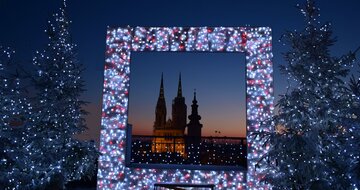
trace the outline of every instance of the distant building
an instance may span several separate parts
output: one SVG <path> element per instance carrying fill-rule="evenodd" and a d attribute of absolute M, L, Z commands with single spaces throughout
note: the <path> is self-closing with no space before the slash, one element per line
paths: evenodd
<path fill-rule="evenodd" d="M 191 115 L 188 116 L 188 117 L 190 121 L 188 125 L 187 123 L 188 131 L 188 136 L 191 137 L 193 138 L 191 139 L 199 140 L 201 137 L 201 129 L 203 125 L 200 123 L 201 117 L 198 113 L 198 107 L 196 97 L 196 92 L 194 92 L 194 97 L 192 103 L 193 103 L 191 107 L 192 107 L 192 110 Z"/>
<path fill-rule="evenodd" d="M 185 99 L 182 95 L 182 90 L 181 77 L 181 73 L 179 76 L 178 88 L 177 95 L 173 100 L 172 105 L 172 126 L 170 126 L 174 129 L 181 131 L 181 134 L 184 135 L 187 121 L 187 107 L 185 103 Z"/>
<path fill-rule="evenodd" d="M 197 107 L 196 94 L 194 94 L 194 98 L 192 108 L 192 113 L 189 117 L 191 123 L 187 124 L 187 106 L 185 103 L 185 97 L 183 97 L 182 92 L 181 73 L 179 77 L 177 95 L 173 100 L 172 105 L 172 118 L 167 120 L 166 121 L 167 114 L 166 103 L 164 93 L 163 74 L 161 77 L 160 90 L 158 99 L 155 111 L 155 120 L 153 128 L 153 136 L 157 136 L 153 141 L 152 148 L 152 152 L 156 153 L 169 152 L 175 152 L 181 155 L 185 156 L 185 130 L 188 126 L 188 136 L 197 137 L 200 142 L 201 136 L 201 129 L 202 125 L 199 123 L 200 117 L 197 112 Z"/>
<path fill-rule="evenodd" d="M 188 129 L 188 137 L 186 140 L 186 154 L 188 154 L 189 161 L 194 164 L 200 164 L 201 160 L 200 150 L 201 140 L 201 129 L 203 125 L 200 123 L 201 117 L 198 113 L 198 107 L 196 97 L 196 92 L 194 92 L 194 96 L 191 107 L 192 107 L 191 115 L 188 117 L 190 121 L 187 125 Z"/>

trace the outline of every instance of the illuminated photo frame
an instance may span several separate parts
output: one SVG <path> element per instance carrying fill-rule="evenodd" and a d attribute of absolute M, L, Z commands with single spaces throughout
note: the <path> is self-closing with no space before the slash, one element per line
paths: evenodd
<path fill-rule="evenodd" d="M 261 125 L 261 122 L 271 117 L 273 113 L 273 78 L 272 55 L 272 44 L 271 29 L 267 27 L 134 27 L 108 28 L 106 39 L 106 58 L 105 62 L 100 147 L 100 153 L 97 179 L 98 177 L 98 189 L 153 189 L 156 183 L 197 184 L 214 184 L 216 189 L 259 189 L 268 187 L 261 180 L 263 176 L 263 168 L 258 163 L 259 158 L 266 153 L 269 147 L 264 147 L 262 140 L 250 135 L 258 130 L 271 130 Z M 127 144 L 127 116 L 130 74 L 130 56 L 132 51 L 191 52 L 242 52 L 246 54 L 246 85 L 247 121 L 247 158 L 248 166 L 247 171 L 221 171 L 178 169 L 152 169 L 127 167 L 125 159 Z"/>

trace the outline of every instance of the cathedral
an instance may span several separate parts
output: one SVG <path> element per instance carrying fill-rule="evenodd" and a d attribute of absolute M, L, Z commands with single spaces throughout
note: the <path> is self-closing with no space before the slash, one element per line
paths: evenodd
<path fill-rule="evenodd" d="M 155 111 L 155 120 L 153 128 L 153 136 L 157 136 L 153 139 L 152 152 L 156 153 L 169 152 L 175 152 L 181 155 L 185 156 L 186 152 L 186 138 L 187 136 L 200 141 L 201 137 L 201 131 L 202 125 L 200 122 L 201 118 L 197 111 L 198 107 L 196 98 L 196 94 L 194 91 L 194 97 L 192 107 L 192 113 L 188 117 L 190 121 L 187 125 L 187 106 L 185 103 L 185 97 L 183 97 L 182 92 L 181 75 L 180 73 L 178 83 L 177 96 L 173 99 L 172 106 L 172 110 L 171 119 L 166 120 L 167 114 L 166 104 L 164 92 L 163 75 L 161 77 L 159 97 L 158 98 Z M 187 134 L 184 133 L 187 127 Z"/>

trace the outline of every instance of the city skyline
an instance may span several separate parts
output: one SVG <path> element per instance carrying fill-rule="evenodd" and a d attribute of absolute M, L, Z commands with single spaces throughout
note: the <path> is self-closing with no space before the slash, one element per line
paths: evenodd
<path fill-rule="evenodd" d="M 128 123 L 133 125 L 133 134 L 138 135 L 152 135 L 155 118 L 155 110 L 156 104 L 159 94 L 161 74 L 164 78 L 164 87 L 167 115 L 167 120 L 171 118 L 172 110 L 172 101 L 176 96 L 178 85 L 179 75 L 181 72 L 182 88 L 183 94 L 187 108 L 187 116 L 191 115 L 191 106 L 194 95 L 194 89 L 196 89 L 199 112 L 203 126 L 202 131 L 202 136 L 246 137 L 245 114 L 246 116 L 245 89 L 245 56 L 241 53 L 171 53 L 156 52 L 152 53 L 133 53 L 130 68 L 131 72 L 130 81 L 129 102 Z M 226 64 L 228 68 L 223 68 L 214 73 L 215 67 L 220 68 Z"/>

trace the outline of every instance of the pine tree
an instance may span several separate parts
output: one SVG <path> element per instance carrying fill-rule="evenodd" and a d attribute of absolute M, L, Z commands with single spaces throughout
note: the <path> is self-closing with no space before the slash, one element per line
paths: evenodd
<path fill-rule="evenodd" d="M 353 162 L 353 157 L 349 156 L 350 149 L 346 141 L 350 133 L 349 123 L 356 122 L 349 115 L 349 110 L 354 101 L 346 89 L 344 79 L 350 71 L 346 68 L 354 63 L 355 54 L 351 52 L 340 57 L 330 55 L 330 48 L 336 41 L 332 36 L 331 23 L 321 24 L 317 20 L 319 16 L 319 9 L 316 8 L 313 0 L 307 0 L 304 6 L 297 6 L 305 18 L 306 26 L 301 32 L 291 31 L 285 33 L 281 40 L 291 48 L 283 54 L 287 65 L 280 66 L 280 70 L 289 76 L 290 80 L 294 81 L 294 85 L 286 94 L 282 95 L 277 105 L 278 113 L 271 122 L 275 132 L 264 133 L 271 145 L 269 151 L 262 160 L 266 160 L 268 165 L 268 175 L 264 178 L 273 185 L 274 189 L 314 189 L 318 188 L 327 189 L 349 189 L 353 183 L 349 164 Z"/>
<path fill-rule="evenodd" d="M 96 149 L 93 143 L 89 142 L 82 142 L 74 138 L 74 135 L 83 132 L 86 128 L 83 116 L 87 113 L 81 108 L 87 103 L 79 99 L 84 90 L 84 82 L 81 77 L 84 67 L 77 60 L 75 51 L 76 45 L 72 42 L 69 30 L 70 21 L 68 21 L 66 13 L 66 5 L 65 0 L 59 12 L 53 15 L 53 21 L 48 21 L 48 27 L 46 31 L 49 39 L 49 43 L 46 49 L 42 52 L 38 52 L 34 58 L 33 62 L 37 70 L 33 81 L 37 94 L 36 99 L 38 100 L 34 107 L 36 114 L 33 116 L 36 123 L 33 133 L 38 135 L 32 139 L 32 148 L 38 157 L 34 159 L 35 168 L 39 168 L 39 172 L 43 172 L 43 177 L 50 185 L 61 186 L 70 181 L 79 179 L 87 175 L 88 177 L 92 176 L 95 169 L 95 160 L 97 157 Z"/>
<path fill-rule="evenodd" d="M 29 155 L 27 136 L 27 131 L 31 122 L 30 116 L 32 112 L 32 108 L 28 100 L 23 95 L 23 87 L 21 84 L 21 77 L 17 69 L 17 66 L 11 58 L 14 52 L 9 48 L 0 47 L 0 128 L 1 126 L 0 134 L 0 189 L 29 189 L 31 185 L 31 180 Z"/>
<path fill-rule="evenodd" d="M 360 152 L 358 151 L 360 148 L 360 78 L 356 79 L 355 78 L 353 74 L 349 82 L 349 91 L 352 96 L 355 100 L 352 105 L 350 110 L 349 111 L 349 115 L 351 115 L 351 119 L 347 119 L 345 120 L 348 124 L 348 129 L 350 133 L 349 134 L 345 140 L 346 140 L 348 153 L 347 156 L 351 158 L 353 158 L 351 163 L 347 163 L 350 165 L 350 171 L 353 183 L 356 187 L 360 187 Z"/>

